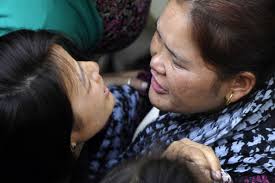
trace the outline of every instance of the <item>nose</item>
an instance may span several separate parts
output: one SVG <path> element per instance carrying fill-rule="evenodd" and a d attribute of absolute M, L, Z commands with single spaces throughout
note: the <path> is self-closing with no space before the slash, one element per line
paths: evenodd
<path fill-rule="evenodd" d="M 100 82 L 100 81 L 102 78 L 99 73 L 100 69 L 99 70 L 99 66 L 96 62 L 92 61 L 88 61 L 90 62 L 87 62 L 87 70 L 89 73 L 89 74 L 94 81 L 99 82 Z"/>
<path fill-rule="evenodd" d="M 97 72 L 95 73 L 99 73 L 99 66 L 96 62 L 92 61 L 80 61 L 80 63 L 83 67 L 83 68 L 86 72 L 91 74 L 92 73 Z"/>
<path fill-rule="evenodd" d="M 165 75 L 165 71 L 164 60 L 165 58 L 163 54 L 161 53 L 156 53 L 152 56 L 150 64 L 151 69 L 152 69 L 158 73 L 158 74 Z"/>
<path fill-rule="evenodd" d="M 94 72 L 99 73 L 100 69 L 99 70 L 99 65 L 95 62 L 90 62 L 91 68 L 92 68 Z"/>
<path fill-rule="evenodd" d="M 151 57 L 150 67 L 158 73 L 164 75 L 165 75 L 165 69 L 163 61 L 164 61 L 165 57 L 164 53 L 163 52 L 164 50 L 162 49 L 163 47 L 161 43 L 158 39 L 158 35 L 159 34 L 155 33 L 151 42 L 151 45 L 150 50 L 152 58 Z"/>
<path fill-rule="evenodd" d="M 90 71 L 90 72 L 94 72 L 99 73 L 99 69 L 100 71 L 99 66 L 96 62 L 92 61 L 89 61 L 91 62 L 87 62 L 88 68 Z"/>

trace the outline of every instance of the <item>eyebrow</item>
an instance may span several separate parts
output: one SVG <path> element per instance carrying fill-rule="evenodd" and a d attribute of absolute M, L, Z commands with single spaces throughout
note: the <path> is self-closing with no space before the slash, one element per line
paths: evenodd
<path fill-rule="evenodd" d="M 163 43 L 165 47 L 174 57 L 183 62 L 187 64 L 189 63 L 189 64 L 192 62 L 188 61 L 188 59 L 184 58 L 184 57 L 179 55 L 169 48 L 168 46 L 164 41 Z M 157 27 L 156 30 L 156 31 L 161 40 L 164 40 L 159 30 L 158 29 Z"/>
<path fill-rule="evenodd" d="M 82 67 L 78 61 L 76 61 L 77 64 L 79 68 L 80 72 L 78 75 L 79 76 L 79 80 L 82 82 L 85 87 L 86 87 L 87 79 L 84 73 L 84 71 Z M 90 80 L 88 83 L 88 89 L 87 87 L 89 93 L 91 86 Z"/>

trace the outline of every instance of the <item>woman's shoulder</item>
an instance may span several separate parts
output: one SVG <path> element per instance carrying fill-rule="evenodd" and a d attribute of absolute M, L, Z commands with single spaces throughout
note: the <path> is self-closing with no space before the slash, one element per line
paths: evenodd
<path fill-rule="evenodd" d="M 41 0 L 33 0 L 23 1 L 3 0 L 2 2 L 1 0 L 0 13 L 0 35 L 3 35 L 11 31 L 13 31 L 19 29 L 41 29 L 43 24 L 46 21 L 47 13 L 49 5 L 53 3 L 53 0 L 47 0 L 49 1 Z"/>
<path fill-rule="evenodd" d="M 96 8 L 96 5 L 94 1 L 85 0 L 81 1 L 67 0 L 61 0 L 57 1 L 53 0 L 26 0 L 18 1 L 6 0 L 1 1 L 0 14 L 0 36 L 16 30 L 21 29 L 29 29 L 36 30 L 43 29 L 60 33 L 72 40 L 76 44 L 82 48 L 92 48 L 101 36 L 103 32 L 103 24 L 100 16 Z"/>

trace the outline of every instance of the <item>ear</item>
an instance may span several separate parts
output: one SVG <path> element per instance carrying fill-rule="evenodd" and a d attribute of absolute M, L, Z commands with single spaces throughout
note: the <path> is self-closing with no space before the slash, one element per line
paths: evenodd
<path fill-rule="evenodd" d="M 242 72 L 238 74 L 233 78 L 230 88 L 231 92 L 233 95 L 231 101 L 234 102 L 235 102 L 239 100 L 250 93 L 254 87 L 256 83 L 256 78 L 254 74 L 250 72 Z"/>
<path fill-rule="evenodd" d="M 81 120 L 77 117 L 75 117 L 75 118 L 72 129 L 71 134 L 71 144 L 76 144 L 80 142 L 81 142 L 81 133 L 80 135 L 81 129 L 80 130 L 81 124 Z M 76 114 L 75 116 L 77 116 Z"/>
<path fill-rule="evenodd" d="M 77 144 L 78 143 L 80 138 L 79 137 L 79 131 L 78 131 L 73 128 L 71 134 L 71 144 Z"/>

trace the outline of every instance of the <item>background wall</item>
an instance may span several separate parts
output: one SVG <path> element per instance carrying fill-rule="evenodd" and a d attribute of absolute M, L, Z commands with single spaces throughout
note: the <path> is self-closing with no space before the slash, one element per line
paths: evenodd
<path fill-rule="evenodd" d="M 168 0 L 152 0 L 151 8 L 150 12 L 151 10 L 151 13 L 152 17 L 157 18 L 160 14 Z"/>

